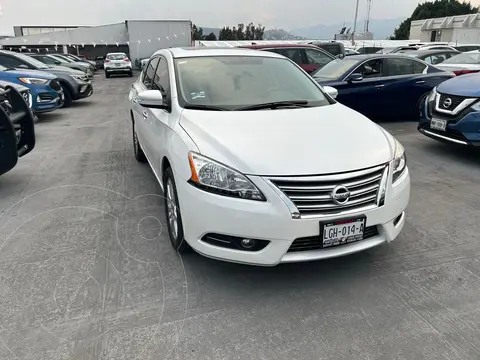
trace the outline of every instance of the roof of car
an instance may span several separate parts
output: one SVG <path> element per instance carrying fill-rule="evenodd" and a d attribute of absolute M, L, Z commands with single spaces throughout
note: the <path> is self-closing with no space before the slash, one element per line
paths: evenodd
<path fill-rule="evenodd" d="M 229 56 L 233 55 L 242 56 L 251 56 L 264 57 L 279 58 L 283 58 L 283 56 L 272 52 L 257 51 L 257 50 L 248 48 L 232 47 L 223 47 L 219 48 L 215 47 L 188 47 L 186 48 L 172 48 L 166 49 L 171 53 L 174 58 L 201 57 L 212 56 Z M 162 52 L 162 50 L 155 52 L 156 55 Z"/>
<path fill-rule="evenodd" d="M 286 48 L 311 48 L 318 49 L 318 46 L 313 45 L 309 44 L 252 44 L 250 45 L 243 45 L 239 46 L 240 48 L 261 49 Z"/>
<path fill-rule="evenodd" d="M 421 50 L 404 53 L 407 54 L 408 56 L 421 57 L 419 56 L 433 55 L 439 53 L 451 52 L 454 53 L 459 53 L 461 52 L 450 49 L 432 49 L 428 50 Z"/>
<path fill-rule="evenodd" d="M 380 58 L 410 58 L 412 57 L 402 53 L 395 53 L 391 54 L 391 53 L 382 54 L 382 53 L 378 54 L 374 53 L 376 54 L 366 54 L 352 55 L 347 57 L 346 60 L 356 60 L 361 61 L 369 59 Z"/>

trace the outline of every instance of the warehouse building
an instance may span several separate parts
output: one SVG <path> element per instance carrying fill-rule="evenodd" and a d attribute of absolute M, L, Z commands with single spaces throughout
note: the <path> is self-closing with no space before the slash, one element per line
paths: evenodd
<path fill-rule="evenodd" d="M 0 39 L 0 47 L 7 50 L 31 52 L 51 52 L 55 51 L 83 55 L 91 59 L 97 56 L 103 56 L 109 52 L 126 52 L 132 60 L 149 57 L 156 51 L 163 48 L 192 45 L 192 22 L 188 20 L 127 20 L 120 23 L 98 26 L 60 26 L 18 26 L 14 27 L 15 34 L 22 35 L 9 38 Z"/>
<path fill-rule="evenodd" d="M 476 44 L 480 43 L 480 13 L 472 14 L 430 19 L 412 21 L 410 29 L 410 39 L 418 39 L 422 42 L 443 42 L 465 44 Z"/>

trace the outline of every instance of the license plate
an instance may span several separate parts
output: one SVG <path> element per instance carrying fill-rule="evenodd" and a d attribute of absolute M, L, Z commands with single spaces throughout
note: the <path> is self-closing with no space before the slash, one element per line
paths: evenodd
<path fill-rule="evenodd" d="M 327 223 L 320 223 L 320 234 L 322 237 L 322 247 L 327 248 L 346 244 L 361 240 L 363 239 L 364 230 L 366 223 L 366 216 L 358 216 L 360 217 L 332 221 Z"/>
<path fill-rule="evenodd" d="M 122 64 L 117 64 L 119 63 L 115 64 L 116 67 L 120 67 L 121 65 Z"/>
<path fill-rule="evenodd" d="M 440 130 L 440 131 L 444 131 L 446 130 L 447 122 L 446 120 L 436 119 L 432 119 L 430 125 L 431 129 Z"/>

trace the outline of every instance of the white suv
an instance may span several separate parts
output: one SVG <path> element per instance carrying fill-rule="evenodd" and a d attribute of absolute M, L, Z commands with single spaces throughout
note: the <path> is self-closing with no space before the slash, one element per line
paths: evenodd
<path fill-rule="evenodd" d="M 126 54 L 122 52 L 116 53 L 108 53 L 104 63 L 105 77 L 108 78 L 113 74 L 128 74 L 131 78 L 133 75 L 132 68 L 132 64 L 130 60 Z"/>

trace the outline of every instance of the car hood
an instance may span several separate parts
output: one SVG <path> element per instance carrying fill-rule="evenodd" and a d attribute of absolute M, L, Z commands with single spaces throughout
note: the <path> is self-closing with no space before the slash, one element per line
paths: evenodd
<path fill-rule="evenodd" d="M 33 77 L 51 80 L 55 79 L 54 75 L 48 72 L 38 70 L 16 69 L 14 70 L 7 70 L 0 73 L 0 77 L 16 77 L 14 78 L 23 77 Z"/>
<path fill-rule="evenodd" d="M 0 80 L 0 88 L 4 89 L 5 87 L 10 86 L 14 88 L 18 91 L 20 92 L 21 91 L 29 90 L 29 88 L 25 86 L 11 82 L 7 81 Z"/>
<path fill-rule="evenodd" d="M 443 82 L 438 85 L 437 90 L 438 92 L 447 94 L 451 95 L 455 95 L 467 97 L 480 97 L 480 73 L 472 73 L 458 76 Z"/>
<path fill-rule="evenodd" d="M 68 67 L 60 66 L 49 66 L 49 68 L 48 70 L 44 70 L 54 74 L 58 74 L 77 75 L 85 75 L 84 72 L 78 70 L 72 69 Z"/>
<path fill-rule="evenodd" d="M 182 112 L 180 124 L 196 144 L 202 154 L 234 168 L 246 174 L 263 175 L 311 175 L 343 172 L 366 168 L 388 162 L 393 158 L 393 137 L 380 127 L 362 115 L 336 102 L 329 106 L 300 109 L 293 109 L 227 112 L 188 110 Z"/>

